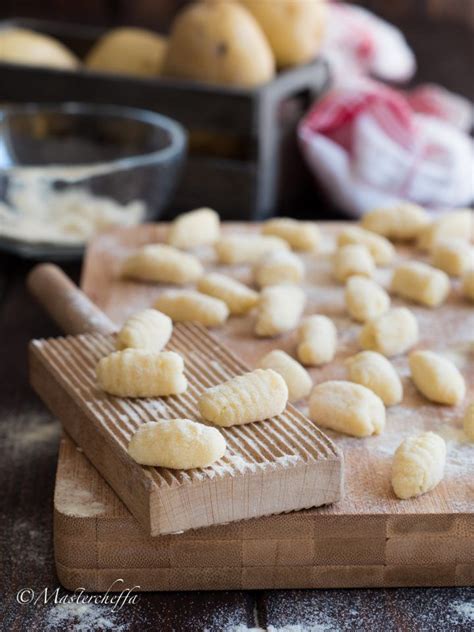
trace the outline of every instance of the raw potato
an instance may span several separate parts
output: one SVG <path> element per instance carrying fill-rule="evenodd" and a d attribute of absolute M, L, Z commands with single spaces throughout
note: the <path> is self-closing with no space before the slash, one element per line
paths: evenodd
<path fill-rule="evenodd" d="M 69 70 L 74 70 L 78 68 L 80 64 L 79 59 L 59 41 L 49 36 L 26 29 L 16 28 L 9 28 L 0 30 L 0 62 L 55 68 Z"/>
<path fill-rule="evenodd" d="M 390 306 L 390 298 L 387 292 L 373 280 L 365 277 L 356 275 L 349 278 L 346 283 L 345 292 L 345 301 L 348 312 L 353 319 L 359 322 L 365 322 L 376 318 L 387 311 Z"/>
<path fill-rule="evenodd" d="M 244 374 L 205 391 L 198 400 L 198 406 L 203 419 L 220 426 L 226 426 L 240 425 L 263 420 L 279 415 L 284 411 L 288 400 L 288 388 L 281 375 L 270 369 L 257 369 L 251 372 Z"/>
<path fill-rule="evenodd" d="M 439 239 L 433 247 L 432 263 L 435 267 L 439 268 L 451 276 L 462 276 L 470 267 L 474 266 L 474 250 L 469 243 L 461 239 L 450 238 L 452 239 Z"/>
<path fill-rule="evenodd" d="M 196 257 L 164 244 L 151 244 L 142 247 L 125 260 L 122 270 L 122 277 L 146 281 L 176 284 L 184 284 L 195 282 L 203 273 L 203 266 Z"/>
<path fill-rule="evenodd" d="M 403 395 L 403 389 L 401 381 L 393 365 L 382 355 L 373 351 L 363 351 L 351 357 L 346 360 L 346 365 L 348 369 L 349 379 L 368 388 L 381 398 L 383 402 L 386 406 L 392 406 L 401 402 Z"/>
<path fill-rule="evenodd" d="M 467 407 L 464 414 L 463 421 L 463 429 L 465 434 L 469 441 L 474 442 L 474 402 L 471 402 Z"/>
<path fill-rule="evenodd" d="M 338 281 L 343 283 L 351 276 L 356 275 L 372 277 L 375 271 L 375 266 L 374 261 L 367 247 L 359 244 L 353 244 L 340 247 L 337 251 L 334 258 L 334 276 Z"/>
<path fill-rule="evenodd" d="M 466 388 L 464 378 L 455 365 L 448 359 L 440 355 L 430 351 L 415 351 L 410 354 L 409 359 L 409 364 L 412 378 L 418 390 L 429 400 L 437 403 L 449 405 L 455 405 L 461 402 L 465 398 Z"/>
<path fill-rule="evenodd" d="M 200 292 L 221 300 L 225 302 L 229 309 L 231 314 L 236 315 L 242 315 L 246 313 L 256 306 L 259 296 L 257 292 L 236 280 L 223 274 L 217 273 L 209 273 L 199 279 L 197 287 Z"/>
<path fill-rule="evenodd" d="M 305 293 L 298 287 L 290 285 L 279 285 L 264 288 L 260 294 L 255 331 L 256 335 L 262 337 L 272 337 L 292 330 L 296 328 L 299 322 L 305 306 L 306 300 Z"/>
<path fill-rule="evenodd" d="M 255 264 L 264 255 L 276 250 L 289 250 L 288 243 L 279 237 L 271 236 L 261 236 L 249 234 L 239 234 L 222 237 L 216 244 L 215 248 L 218 259 L 220 263 L 229 265 L 246 264 Z"/>
<path fill-rule="evenodd" d="M 155 353 L 146 351 L 142 349 L 126 349 L 121 351 L 116 351 L 100 360 L 97 367 L 97 378 L 99 387 L 107 393 L 121 397 L 155 397 L 166 396 L 183 393 L 187 387 L 187 381 L 184 375 L 184 362 L 182 357 L 174 352 L 163 352 Z"/>
<path fill-rule="evenodd" d="M 458 238 L 469 241 L 474 237 L 474 225 L 473 212 L 469 209 L 462 209 L 464 210 L 452 211 L 442 216 L 430 224 L 420 233 L 417 246 L 422 249 L 430 251 L 439 239 Z"/>
<path fill-rule="evenodd" d="M 85 66 L 91 70 L 114 73 L 150 77 L 160 75 L 167 46 L 167 38 L 145 29 L 132 27 L 120 27 L 108 31 L 97 41 L 88 54 L 85 60 Z"/>
<path fill-rule="evenodd" d="M 369 251 L 376 265 L 384 266 L 390 264 L 395 256 L 395 250 L 392 244 L 386 238 L 358 226 L 351 226 L 342 230 L 338 237 L 338 246 L 340 247 L 352 244 L 357 244 L 365 246 Z"/>
<path fill-rule="evenodd" d="M 366 323 L 359 335 L 359 343 L 363 349 L 376 351 L 388 357 L 404 353 L 416 344 L 419 339 L 419 332 L 417 320 L 411 311 L 406 308 L 395 308 L 389 310 L 377 318 Z"/>
<path fill-rule="evenodd" d="M 443 303 L 446 299 L 450 291 L 450 281 L 446 273 L 429 265 L 422 262 L 414 261 L 409 261 L 398 266 L 395 270 L 392 278 L 391 287 L 391 291 L 403 298 L 409 299 L 417 303 L 430 307 L 436 307 Z"/>
<path fill-rule="evenodd" d="M 276 1 L 254 0 L 241 0 L 242 4 L 250 10 L 257 20 L 269 41 L 279 67 L 284 67 L 302 64 L 314 59 L 319 51 L 324 36 L 327 13 L 326 0 L 280 0 Z"/>
<path fill-rule="evenodd" d="M 233 86 L 251 87 L 270 81 L 275 73 L 275 62 L 269 45 L 260 27 L 252 15 L 236 2 L 227 0 L 223 1 L 193 3 L 180 12 L 173 23 L 163 66 L 163 75 L 201 81 L 208 83 Z"/>
<path fill-rule="evenodd" d="M 290 251 L 279 250 L 264 255 L 256 265 L 254 271 L 254 277 L 255 283 L 261 287 L 283 284 L 287 283 L 292 284 L 298 284 L 303 281 L 304 273 L 304 267 L 303 263 L 299 257 Z"/>
<path fill-rule="evenodd" d="M 117 335 L 116 340 L 116 349 L 121 350 L 127 348 L 143 349 L 152 352 L 160 352 L 168 342 L 172 334 L 173 325 L 171 319 L 166 315 L 154 309 L 147 309 L 133 315 L 126 321 Z"/>
<path fill-rule="evenodd" d="M 300 221 L 290 218 L 274 218 L 265 222 L 262 227 L 262 233 L 266 235 L 271 235 L 279 237 L 287 241 L 293 250 L 310 252 L 317 250 L 321 237 L 319 229 L 315 223 Z"/>
<path fill-rule="evenodd" d="M 461 285 L 462 291 L 465 297 L 474 302 L 474 267 L 466 271 L 462 279 Z"/>
<path fill-rule="evenodd" d="M 444 439 L 432 432 L 425 432 L 405 439 L 396 450 L 392 465 L 392 486 L 395 493 L 400 499 L 406 499 L 418 496 L 431 490 L 443 479 L 446 456 L 446 445 Z"/>
<path fill-rule="evenodd" d="M 311 392 L 309 404 L 309 414 L 311 419 L 321 426 L 356 437 L 365 437 L 381 433 L 385 425 L 385 408 L 381 399 L 371 390 L 361 385 L 346 381 L 328 381 L 316 385 Z"/>
<path fill-rule="evenodd" d="M 405 203 L 397 206 L 374 209 L 363 216 L 362 221 L 362 226 L 368 230 L 372 231 L 393 240 L 412 240 L 417 238 L 420 234 L 431 222 L 429 214 L 421 207 L 417 205 L 409 203 Z"/>
<path fill-rule="evenodd" d="M 220 233 L 220 222 L 219 215 L 213 210 L 209 208 L 200 208 L 180 215 L 172 222 L 168 236 L 168 243 L 176 248 L 187 250 L 199 246 L 213 244 L 219 239 Z"/>
<path fill-rule="evenodd" d="M 312 386 L 312 381 L 311 377 L 304 367 L 285 352 L 281 350 L 276 349 L 271 351 L 261 358 L 258 363 L 258 367 L 264 369 L 272 369 L 281 375 L 287 384 L 288 390 L 288 398 L 290 402 L 296 402 L 308 395 Z"/>
<path fill-rule="evenodd" d="M 128 446 L 128 453 L 136 462 L 142 465 L 180 469 L 205 468 L 224 456 L 226 448 L 226 442 L 219 430 L 187 419 L 169 419 L 146 423 L 140 426 L 133 435 Z"/>
<path fill-rule="evenodd" d="M 335 325 L 328 317 L 321 315 L 313 315 L 305 318 L 298 329 L 298 336 L 297 357 L 304 365 L 311 366 L 318 366 L 330 362 L 334 357 L 336 351 L 337 339 L 337 331 Z"/>
<path fill-rule="evenodd" d="M 222 325 L 227 319 L 229 315 L 229 309 L 224 301 L 193 290 L 171 290 L 162 293 L 154 303 L 154 308 L 166 314 L 175 322 L 180 322 L 193 321 L 201 323 L 204 327 L 216 327 Z"/>

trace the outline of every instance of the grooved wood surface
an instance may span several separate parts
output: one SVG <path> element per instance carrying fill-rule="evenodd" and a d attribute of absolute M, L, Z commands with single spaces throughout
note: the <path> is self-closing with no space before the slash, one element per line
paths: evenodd
<path fill-rule="evenodd" d="M 346 464 L 346 493 L 343 500 L 330 506 L 146 540 L 137 523 L 92 469 L 88 475 L 83 456 L 66 442 L 61 448 L 57 480 L 55 513 L 58 571 L 66 584 L 78 577 L 100 589 L 116 566 L 126 567 L 131 579 L 139 577 L 149 589 L 255 588 L 472 585 L 474 581 L 474 533 L 472 467 L 473 448 L 463 442 L 460 428 L 463 406 L 452 408 L 433 405 L 417 393 L 408 376 L 405 356 L 393 360 L 402 378 L 405 393 L 402 405 L 388 409 L 387 429 L 378 437 L 355 439 L 327 432 L 344 453 Z M 82 278 L 83 290 L 118 324 L 129 314 L 151 304 L 162 287 L 119 280 L 116 274 L 124 257 L 139 244 L 163 240 L 167 227 L 158 225 L 113 232 L 98 238 L 89 251 Z M 339 343 L 336 361 L 322 368 L 310 370 L 315 381 L 346 377 L 342 360 L 358 350 L 356 339 L 360 326 L 350 321 L 345 313 L 342 286 L 335 285 L 330 274 L 330 256 L 339 227 L 323 224 L 323 253 L 304 256 L 307 272 L 308 313 L 320 312 L 332 316 L 339 330 Z M 398 501 L 390 487 L 390 463 L 394 449 L 405 436 L 423 428 L 438 431 L 448 440 L 448 463 L 445 480 L 433 491 L 417 499 Z M 474 336 L 474 309 L 460 297 L 456 281 L 448 303 L 435 311 L 410 304 L 420 323 L 421 337 L 419 348 L 435 348 L 454 361 L 464 373 L 472 399 L 474 375 L 472 344 Z M 253 315 L 232 319 L 221 329 L 212 331 L 252 367 L 263 353 L 276 346 L 293 354 L 296 339 L 290 334 L 274 340 L 258 340 L 252 336 Z M 96 516 L 77 516 L 61 502 L 64 481 L 67 489 L 75 489 L 103 505 Z M 72 534 L 80 532 L 103 552 L 86 569 L 74 564 L 82 558 Z M 229 268 L 215 266 L 209 249 L 200 253 L 208 269 L 221 269 L 244 281 L 250 282 L 250 270 L 244 266 Z M 118 537 L 130 543 L 120 550 L 120 561 L 113 557 L 113 543 Z M 143 557 L 146 568 L 137 568 L 136 539 L 140 550 L 154 551 Z M 256 231 L 257 227 L 225 226 L 225 231 Z M 377 270 L 378 280 L 387 286 L 389 270 Z M 399 248 L 398 258 L 414 255 L 410 248 Z M 235 562 L 227 572 L 221 568 L 229 558 Z M 78 479 L 65 472 L 83 472 Z M 173 569 L 186 567 L 186 573 L 175 573 Z M 407 305 L 404 301 L 393 300 L 394 305 Z"/>

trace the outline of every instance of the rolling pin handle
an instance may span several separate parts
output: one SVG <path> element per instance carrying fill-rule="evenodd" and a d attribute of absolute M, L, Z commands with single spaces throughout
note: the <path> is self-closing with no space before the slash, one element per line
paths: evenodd
<path fill-rule="evenodd" d="M 116 332 L 118 328 L 64 273 L 59 267 L 53 264 L 39 264 L 32 269 L 27 278 L 27 285 L 28 289 L 54 321 L 66 334 L 100 333 L 106 335 Z"/>

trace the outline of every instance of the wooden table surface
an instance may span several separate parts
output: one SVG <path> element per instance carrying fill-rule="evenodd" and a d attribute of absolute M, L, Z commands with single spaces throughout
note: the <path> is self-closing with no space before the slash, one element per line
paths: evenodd
<path fill-rule="evenodd" d="M 26 292 L 24 281 L 29 265 L 7 256 L 0 256 L 0 437 L 1 569 L 2 597 L 0 605 L 0 620 L 8 631 L 41 630 L 154 630 L 158 632 L 239 632 L 256 627 L 278 629 L 298 624 L 305 630 L 317 630 L 321 632 L 371 630 L 395 631 L 470 630 L 474 624 L 474 590 L 466 588 L 434 589 L 379 589 L 174 593 L 139 594 L 136 600 L 112 611 L 112 605 L 54 605 L 55 589 L 59 588 L 56 599 L 72 594 L 59 587 L 53 561 L 52 522 L 52 500 L 60 427 L 29 388 L 27 376 L 26 347 L 29 339 L 59 333 Z M 79 277 L 79 265 L 65 266 L 65 270 L 76 282 Z M 31 598 L 31 592 L 17 593 L 24 588 L 33 590 L 36 603 L 21 604 L 17 602 Z"/>

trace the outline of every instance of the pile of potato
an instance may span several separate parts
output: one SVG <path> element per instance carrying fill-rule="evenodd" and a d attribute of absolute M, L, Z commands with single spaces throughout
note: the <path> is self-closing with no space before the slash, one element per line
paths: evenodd
<path fill-rule="evenodd" d="M 200 81 L 213 84 L 244 87 L 251 87 L 270 81 L 278 69 L 305 63 L 315 58 L 320 48 L 326 23 L 326 0 L 280 0 L 276 1 L 248 0 L 202 0 L 187 6 L 177 15 L 168 38 L 144 29 L 123 27 L 106 32 L 94 45 L 84 61 L 85 67 L 95 71 L 152 77 L 160 75 Z M 74 54 L 54 38 L 23 29 L 14 28 L 0 31 L 0 61 L 68 69 L 80 68 L 81 64 Z"/>

